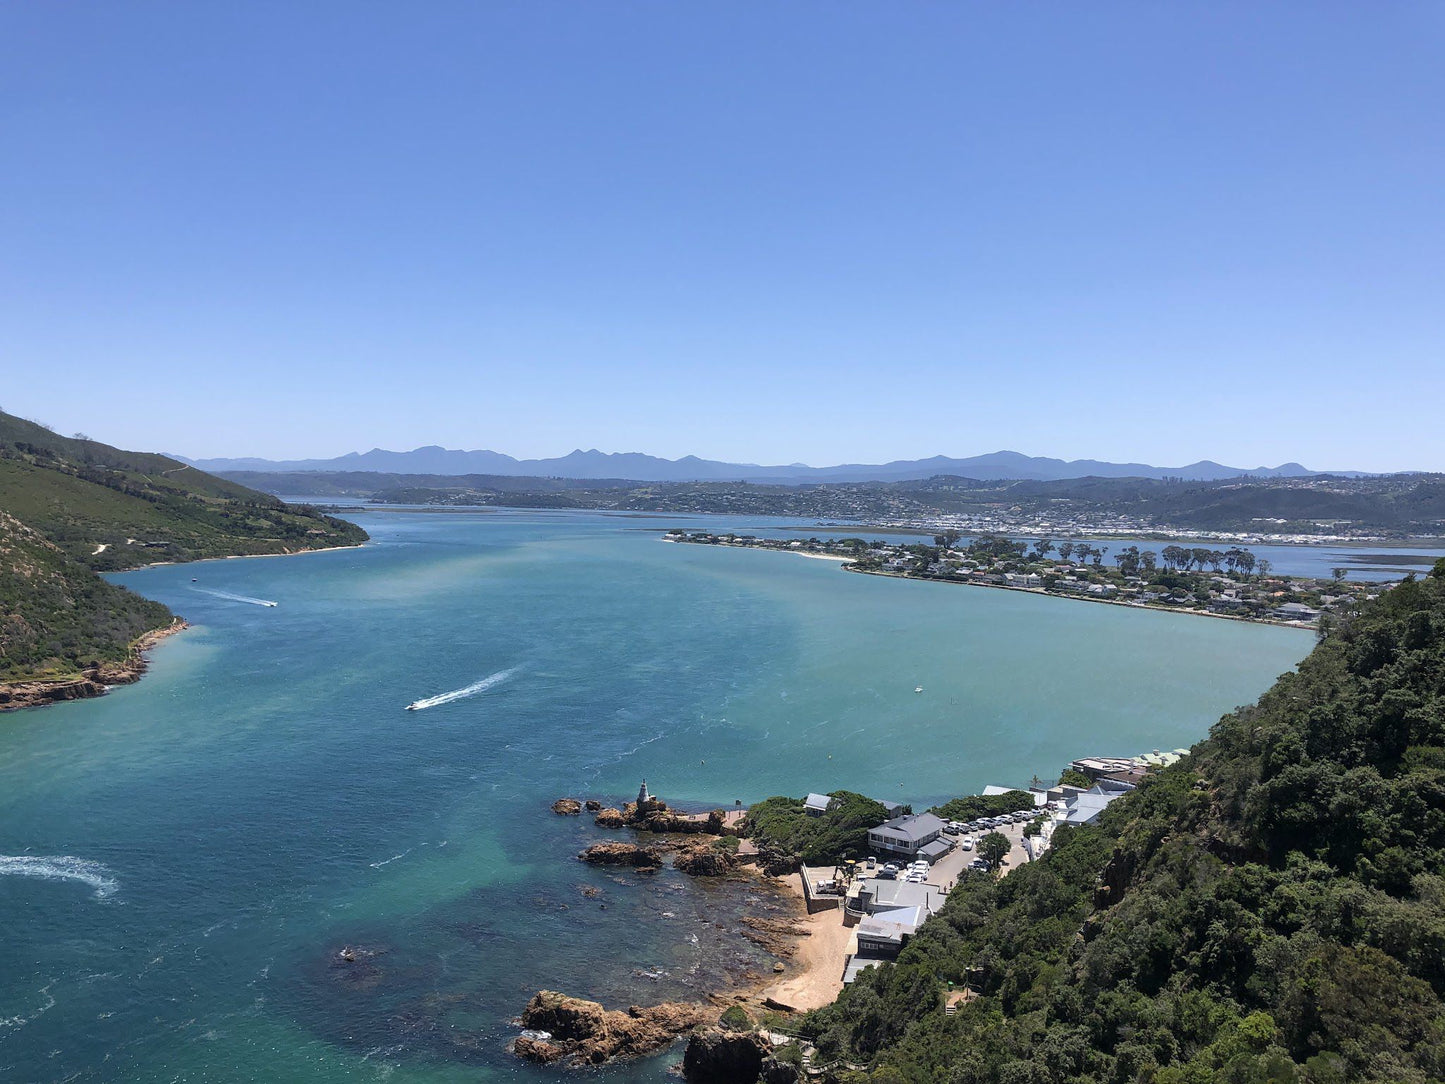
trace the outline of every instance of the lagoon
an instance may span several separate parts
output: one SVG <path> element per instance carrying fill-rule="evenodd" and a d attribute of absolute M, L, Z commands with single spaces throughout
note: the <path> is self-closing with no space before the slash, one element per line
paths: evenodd
<path fill-rule="evenodd" d="M 101 698 L 0 719 L 0 1080 L 468 1080 L 556 1075 L 516 1065 L 503 1050 L 511 1018 L 542 985 L 618 1003 L 692 996 L 759 962 L 718 926 L 740 903 L 672 873 L 623 885 L 572 860 L 596 830 L 546 809 L 557 795 L 623 799 L 645 778 L 663 797 L 718 804 L 842 787 L 916 804 L 1056 772 L 1076 755 L 1136 753 L 1192 744 L 1221 713 L 1254 698 L 1309 651 L 1313 635 L 1297 630 L 842 573 L 835 564 L 783 554 L 663 544 L 660 532 L 696 518 L 492 511 L 364 514 L 375 542 L 358 550 L 147 569 L 119 579 L 189 618 L 196 627 L 161 646 L 144 681 Z M 347 942 L 378 946 L 376 973 L 363 983 L 338 982 L 330 960 Z M 663 1080 L 664 1059 L 608 1072 L 614 1080 Z M 578 890 L 599 886 L 606 910 Z"/>

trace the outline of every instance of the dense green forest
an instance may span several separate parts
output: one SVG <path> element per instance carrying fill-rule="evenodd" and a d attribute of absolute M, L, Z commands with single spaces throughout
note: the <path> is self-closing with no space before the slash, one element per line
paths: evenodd
<path fill-rule="evenodd" d="M 135 637 L 171 622 L 170 610 L 105 581 L 96 574 L 161 561 L 182 561 L 239 554 L 274 554 L 363 542 L 367 536 L 359 527 L 207 474 L 163 456 L 123 451 L 82 436 L 61 437 L 42 425 L 0 412 L 0 681 L 70 677 L 91 663 L 124 660 Z"/>
<path fill-rule="evenodd" d="M 894 964 L 865 972 L 836 1002 L 804 1019 L 834 1080 L 1020 1084 L 1147 1081 L 1176 1084 L 1212 1081 L 1260 1082 L 1433 1081 L 1445 1080 L 1445 564 L 1443 560 L 1423 582 L 1407 581 L 1335 626 L 1295 673 L 1285 675 L 1258 703 L 1224 718 L 1192 755 L 1110 806 L 1098 827 L 1060 828 L 1047 855 L 1000 880 L 968 874 Z M 949 984 L 980 994 L 946 1015 L 942 996 Z"/>

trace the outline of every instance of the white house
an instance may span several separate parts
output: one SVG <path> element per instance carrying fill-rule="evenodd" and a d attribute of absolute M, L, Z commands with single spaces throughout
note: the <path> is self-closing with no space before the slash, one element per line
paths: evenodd
<path fill-rule="evenodd" d="M 827 795 L 810 792 L 804 799 L 804 809 L 807 814 L 816 816 L 825 813 L 830 807 L 834 800 Z"/>

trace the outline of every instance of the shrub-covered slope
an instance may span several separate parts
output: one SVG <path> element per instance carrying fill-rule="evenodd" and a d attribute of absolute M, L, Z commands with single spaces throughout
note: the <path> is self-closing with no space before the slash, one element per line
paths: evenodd
<path fill-rule="evenodd" d="M 123 451 L 92 440 L 61 437 L 35 423 L 0 412 L 0 508 L 37 530 L 73 557 L 100 571 L 130 568 L 160 560 L 189 560 L 230 555 L 279 553 L 360 543 L 367 537 L 357 525 L 292 505 L 162 456 Z"/>
<path fill-rule="evenodd" d="M 1443 561 L 1425 581 L 1404 583 L 1332 631 L 1295 673 L 1284 676 L 1258 703 L 1224 718 L 1190 757 L 1110 807 L 1099 827 L 1058 830 L 1052 852 L 999 881 L 967 876 L 893 966 L 868 972 L 834 1004 L 808 1017 L 806 1026 L 841 1079 L 1049 1084 L 1067 1081 L 1305 1081 L 1437 1081 L 1445 1078 L 1445 565 Z M 947 983 L 970 984 L 983 995 L 947 1016 L 940 997 Z"/>
<path fill-rule="evenodd" d="M 126 661 L 130 644 L 147 631 L 166 627 L 173 618 L 166 607 L 104 580 L 10 515 L 0 512 L 0 682 L 24 678 L 49 680 L 72 677 L 89 664 Z"/>
<path fill-rule="evenodd" d="M 778 796 L 766 799 L 749 807 L 745 829 L 760 845 L 794 856 L 807 865 L 824 865 L 843 860 L 860 858 L 868 853 L 868 830 L 887 819 L 889 813 L 882 804 L 861 794 L 840 790 L 829 793 L 833 801 L 828 811 L 815 815 L 806 812 L 802 799 Z"/>

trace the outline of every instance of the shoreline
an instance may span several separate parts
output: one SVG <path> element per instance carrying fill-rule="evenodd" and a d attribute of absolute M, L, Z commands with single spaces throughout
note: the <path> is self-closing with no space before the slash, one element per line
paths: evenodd
<path fill-rule="evenodd" d="M 688 880 L 716 885 L 748 896 L 761 895 L 782 906 L 782 912 L 756 911 L 750 918 L 745 913 L 735 934 L 750 941 L 772 960 L 771 970 L 761 974 L 751 970 L 708 989 L 698 990 L 698 1004 L 711 1006 L 717 1012 L 738 1004 L 752 1013 L 769 1011 L 804 1012 L 832 1002 L 842 990 L 843 967 L 851 932 L 842 922 L 842 910 L 821 910 L 810 914 L 801 869 L 781 875 L 768 874 L 757 864 L 755 854 L 735 862 L 732 869 L 720 875 L 687 870 Z M 651 848 L 666 856 L 696 848 L 701 842 L 740 837 L 733 832 L 653 832 L 642 829 L 634 822 L 616 826 L 632 846 Z M 677 807 L 668 812 L 689 816 Z M 609 832 L 603 840 L 618 839 Z"/>
<path fill-rule="evenodd" d="M 130 643 L 127 661 L 102 664 L 68 678 L 23 680 L 0 683 L 0 713 L 48 706 L 56 703 L 100 697 L 114 687 L 138 682 L 150 667 L 147 653 L 164 640 L 190 627 L 184 618 L 176 617 L 170 625 L 144 633 Z"/>
<path fill-rule="evenodd" d="M 1134 602 L 1059 592 L 1051 592 L 1043 589 L 966 581 L 875 570 L 862 570 L 852 567 L 855 562 L 849 561 L 842 571 L 888 578 L 1011 591 L 1038 597 L 1118 606 L 1126 608 L 1217 619 L 1249 624 L 1266 625 L 1306 632 L 1316 631 L 1312 625 L 1270 618 L 1246 617 L 1209 611 Z"/>
<path fill-rule="evenodd" d="M 1266 625 L 1306 632 L 1315 631 L 1313 626 L 1271 618 L 1247 617 L 1208 611 L 1133 602 L 1061 592 L 1052 592 L 1039 588 L 1020 587 L 894 572 L 856 568 L 856 560 L 839 556 L 816 554 L 723 542 L 714 542 L 705 544 L 717 548 L 727 548 L 774 553 L 781 553 L 840 562 L 842 571 L 863 575 L 965 587 L 975 587 L 1011 591 L 1037 597 L 1102 604 L 1188 616 L 1198 616 L 1249 624 Z M 693 544 L 664 538 L 676 544 Z"/>
<path fill-rule="evenodd" d="M 803 873 L 800 871 L 769 879 L 780 884 L 780 891 L 804 912 L 796 920 L 796 925 L 808 929 L 808 935 L 797 938 L 797 948 L 786 971 L 767 977 L 765 981 L 742 999 L 759 1009 L 803 1013 L 832 1003 L 843 990 L 843 964 L 852 930 L 843 923 L 841 909 L 827 909 L 808 914 L 805 895 L 801 880 Z"/>
<path fill-rule="evenodd" d="M 218 561 L 288 557 L 344 550 L 365 548 L 368 543 L 359 543 L 350 545 L 320 547 L 275 553 L 235 554 L 185 561 L 156 561 L 126 569 L 111 570 L 98 574 L 106 576 L 116 575 L 153 568 L 187 565 L 196 565 Z"/>

